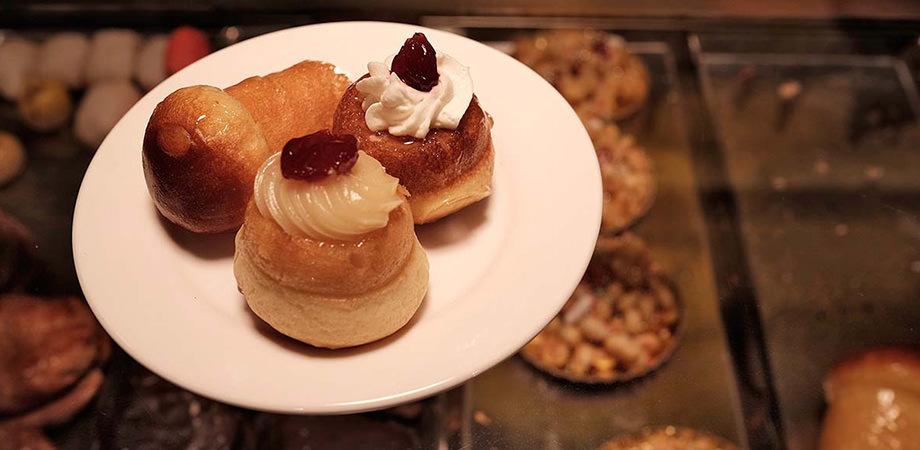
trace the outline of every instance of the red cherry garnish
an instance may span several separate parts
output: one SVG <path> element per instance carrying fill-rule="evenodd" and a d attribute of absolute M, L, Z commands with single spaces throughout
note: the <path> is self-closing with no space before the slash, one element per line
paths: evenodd
<path fill-rule="evenodd" d="M 419 91 L 428 92 L 438 83 L 439 77 L 435 50 L 428 41 L 425 35 L 421 33 L 415 33 L 411 38 L 407 39 L 393 60 L 391 66 L 391 71 L 397 74 L 401 80 L 409 86 Z"/>
<path fill-rule="evenodd" d="M 281 170 L 284 178 L 311 181 L 317 181 L 331 175 L 347 173 L 354 165 L 357 159 L 357 140 L 353 135 L 343 134 L 335 134 L 328 130 L 322 130 L 315 133 L 290 140 L 284 147 L 281 156 Z"/>

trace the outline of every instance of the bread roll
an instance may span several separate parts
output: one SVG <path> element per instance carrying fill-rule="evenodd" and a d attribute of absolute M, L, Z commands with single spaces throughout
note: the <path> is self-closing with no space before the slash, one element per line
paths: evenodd
<path fill-rule="evenodd" d="M 0 92 L 7 100 L 16 101 L 24 90 L 26 82 L 34 70 L 38 53 L 38 47 L 30 41 L 21 39 L 12 38 L 0 44 Z"/>
<path fill-rule="evenodd" d="M 92 37 L 88 59 L 86 63 L 86 82 L 91 83 L 107 80 L 131 80 L 134 62 L 140 41 L 140 37 L 135 31 L 120 29 L 108 29 L 96 32 Z"/>
<path fill-rule="evenodd" d="M 126 80 L 108 81 L 95 84 L 85 94 L 76 112 L 74 126 L 75 135 L 80 142 L 95 150 L 111 130 L 121 118 L 141 97 L 140 93 L 132 83 Z"/>
<path fill-rule="evenodd" d="M 82 88 L 84 84 L 85 67 L 87 62 L 90 44 L 86 36 L 80 33 L 66 32 L 68 33 L 57 33 L 48 38 L 40 47 L 37 68 L 37 75 L 44 79 L 59 81 L 69 88 L 74 89 Z"/>

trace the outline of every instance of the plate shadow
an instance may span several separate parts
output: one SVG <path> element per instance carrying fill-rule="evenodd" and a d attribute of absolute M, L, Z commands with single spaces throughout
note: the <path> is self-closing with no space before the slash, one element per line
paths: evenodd
<path fill-rule="evenodd" d="M 154 207 L 154 211 L 161 225 L 171 240 L 184 250 L 194 255 L 207 260 L 213 260 L 233 257 L 235 250 L 235 230 L 216 234 L 190 232 L 171 222 L 160 214 Z"/>
<path fill-rule="evenodd" d="M 446 217 L 431 223 L 416 226 L 416 233 L 422 246 L 428 249 L 448 246 L 462 241 L 469 237 L 472 232 L 486 221 L 491 197 L 488 197 Z"/>

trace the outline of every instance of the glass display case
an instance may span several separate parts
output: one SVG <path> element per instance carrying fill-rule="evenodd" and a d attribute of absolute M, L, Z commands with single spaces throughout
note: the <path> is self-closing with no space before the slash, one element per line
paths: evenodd
<path fill-rule="evenodd" d="M 50 441 L 60 449 L 104 448 L 350 449 L 354 448 L 593 449 L 612 439 L 653 427 L 688 427 L 718 436 L 743 448 L 816 449 L 826 406 L 821 384 L 836 362 L 855 352 L 879 345 L 920 345 L 920 310 L 915 299 L 920 286 L 920 98 L 915 74 L 920 66 L 920 26 L 909 20 L 762 20 L 629 18 L 428 15 L 405 11 L 381 17 L 452 31 L 514 54 L 516 38 L 551 28 L 598 29 L 623 36 L 627 49 L 648 67 L 649 98 L 638 112 L 615 122 L 622 132 L 631 135 L 653 163 L 656 180 L 655 202 L 630 230 L 643 239 L 669 279 L 682 309 L 676 350 L 658 369 L 628 382 L 597 385 L 565 381 L 544 373 L 516 354 L 455 389 L 425 400 L 378 412 L 344 416 L 286 416 L 239 409 L 203 398 L 164 381 L 117 348 L 101 367 L 105 380 L 88 407 L 43 429 Z M 22 224 L 34 238 L 37 270 L 23 291 L 39 296 L 81 296 L 70 245 L 74 200 L 94 150 L 78 142 L 70 125 L 48 133 L 30 130 L 14 101 L 0 101 L 0 130 L 17 135 L 28 158 L 22 173 L 0 188 L 0 211 Z M 76 15 L 85 7 L 99 14 L 74 28 L 58 10 L 14 8 L 1 22 L 0 43 L 20 36 L 39 41 L 62 30 L 89 32 L 100 27 L 127 27 L 149 35 L 191 22 L 205 31 L 216 49 L 276 29 L 338 18 L 382 18 L 362 11 L 301 10 L 243 15 L 230 12 L 214 15 L 168 4 L 147 17 L 132 17 L 115 7 L 67 5 Z M 23 269 L 23 261 L 4 257 L 8 273 Z M 0 416 L 0 437 L 9 432 L 13 415 Z M 18 252 L 6 237 L 0 255 Z M 77 89 L 72 100 L 78 104 L 85 93 Z"/>

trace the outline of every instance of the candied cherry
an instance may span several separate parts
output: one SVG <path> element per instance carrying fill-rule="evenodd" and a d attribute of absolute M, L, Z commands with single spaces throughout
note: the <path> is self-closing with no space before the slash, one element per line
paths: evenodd
<path fill-rule="evenodd" d="M 317 181 L 331 175 L 347 173 L 354 165 L 357 159 L 357 140 L 353 135 L 343 134 L 335 134 L 328 130 L 322 130 L 315 133 L 301 137 L 292 139 L 284 146 L 281 157 L 281 169 L 283 177 L 290 179 L 295 179 L 309 181 Z"/>
<path fill-rule="evenodd" d="M 438 84 L 439 78 L 437 67 L 436 52 L 423 33 L 415 33 L 411 38 L 407 39 L 393 60 L 391 66 L 391 71 L 397 74 L 402 81 L 414 89 L 425 92 L 431 91 L 434 86 Z"/>

